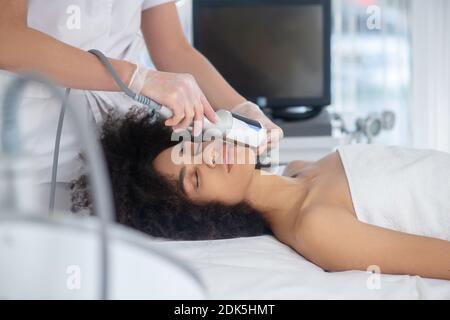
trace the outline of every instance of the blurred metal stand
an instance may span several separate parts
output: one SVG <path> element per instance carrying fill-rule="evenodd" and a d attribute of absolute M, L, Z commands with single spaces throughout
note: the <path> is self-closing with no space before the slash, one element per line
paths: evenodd
<path fill-rule="evenodd" d="M 69 212 L 55 212 L 54 216 L 45 212 L 36 212 L 35 205 L 33 179 L 33 156 L 23 152 L 19 131 L 17 117 L 21 93 L 28 84 L 36 82 L 43 84 L 56 96 L 63 101 L 64 95 L 53 83 L 38 75 L 20 75 L 11 83 L 2 106 L 2 126 L 0 164 L 0 267 L 0 299 L 185 299 L 199 299 L 204 297 L 204 288 L 195 273 L 181 261 L 169 254 L 158 250 L 152 246 L 152 238 L 128 228 L 116 224 L 111 190 L 105 162 L 95 130 L 90 122 L 86 121 L 81 112 L 67 100 L 67 111 L 71 120 L 75 121 L 84 150 L 92 185 L 94 210 L 98 217 L 78 217 Z"/>

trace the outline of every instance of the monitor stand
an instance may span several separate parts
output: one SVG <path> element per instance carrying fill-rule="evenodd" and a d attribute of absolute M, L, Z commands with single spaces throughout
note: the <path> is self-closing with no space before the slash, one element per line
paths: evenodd
<path fill-rule="evenodd" d="M 287 122 L 292 121 L 303 121 L 311 119 L 319 116 L 322 111 L 323 107 L 316 107 L 296 106 L 291 107 L 277 108 L 270 109 L 272 110 L 272 117 L 275 119 L 279 119 L 283 120 Z"/>
<path fill-rule="evenodd" d="M 306 114 L 300 115 L 296 115 L 301 119 L 296 120 L 292 119 L 295 117 L 291 117 L 288 119 L 282 119 L 272 116 L 274 123 L 281 127 L 284 131 L 285 137 L 305 137 L 332 136 L 332 131 L 331 118 L 329 112 L 324 108 L 321 108 L 314 110 L 315 114 L 309 113 L 308 117 Z"/>

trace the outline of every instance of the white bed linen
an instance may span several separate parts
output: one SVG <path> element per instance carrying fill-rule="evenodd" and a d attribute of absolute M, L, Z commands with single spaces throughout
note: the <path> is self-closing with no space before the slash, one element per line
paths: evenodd
<path fill-rule="evenodd" d="M 306 260 L 291 249 L 270 236 L 208 241 L 157 241 L 156 245 L 165 250 L 172 252 L 183 259 L 197 271 L 207 288 L 209 298 L 214 299 L 450 299 L 450 281 L 438 280 L 407 276 L 381 275 L 379 279 L 380 288 L 376 289 L 377 282 L 369 272 L 353 271 L 337 273 L 328 273 Z"/>

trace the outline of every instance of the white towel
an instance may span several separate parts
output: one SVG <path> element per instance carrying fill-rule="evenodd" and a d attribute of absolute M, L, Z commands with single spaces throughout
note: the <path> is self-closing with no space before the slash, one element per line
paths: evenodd
<path fill-rule="evenodd" d="M 450 154 L 428 150 L 415 150 L 396 147 L 391 147 L 367 145 L 350 145 L 338 147 L 338 152 L 342 160 L 348 180 L 354 207 L 359 220 L 366 223 L 394 230 L 412 234 L 437 238 L 450 241 Z"/>

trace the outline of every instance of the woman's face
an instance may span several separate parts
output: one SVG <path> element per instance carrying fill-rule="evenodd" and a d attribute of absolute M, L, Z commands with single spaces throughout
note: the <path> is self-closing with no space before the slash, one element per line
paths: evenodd
<path fill-rule="evenodd" d="M 157 156 L 153 163 L 155 169 L 162 174 L 175 183 L 179 184 L 182 191 L 186 194 L 188 198 L 197 203 L 205 203 L 215 201 L 220 202 L 226 205 L 233 205 L 243 201 L 248 187 L 255 171 L 255 154 L 251 149 L 244 147 L 226 143 L 220 140 L 199 143 L 187 142 L 182 142 L 164 151 Z"/>

